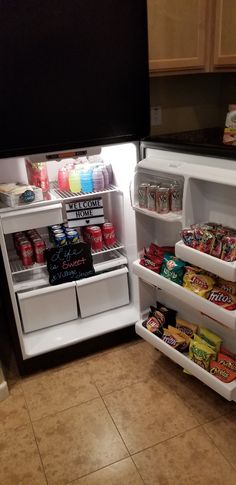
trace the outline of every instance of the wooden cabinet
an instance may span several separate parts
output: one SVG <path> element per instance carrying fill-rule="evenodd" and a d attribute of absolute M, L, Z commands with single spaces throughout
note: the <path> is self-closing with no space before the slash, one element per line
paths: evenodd
<path fill-rule="evenodd" d="M 149 41 L 149 64 L 151 72 L 160 71 L 167 71 L 187 69 L 204 69 L 206 61 L 207 6 L 207 0 L 148 0 L 148 19 Z"/>
<path fill-rule="evenodd" d="M 226 67 L 236 68 L 236 0 L 215 0 L 215 20 L 214 43 L 214 48 L 213 67 L 219 68 L 223 67 L 228 68 Z"/>
<path fill-rule="evenodd" d="M 147 0 L 148 10 L 149 56 L 149 67 L 152 74 L 179 72 L 205 72 L 236 69 L 236 0 Z"/>

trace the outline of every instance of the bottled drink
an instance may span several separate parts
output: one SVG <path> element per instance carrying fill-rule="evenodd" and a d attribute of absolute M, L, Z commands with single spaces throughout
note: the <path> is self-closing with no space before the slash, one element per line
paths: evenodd
<path fill-rule="evenodd" d="M 80 172 L 78 169 L 74 169 L 69 172 L 69 185 L 71 192 L 76 193 L 81 192 Z"/>
<path fill-rule="evenodd" d="M 102 169 L 100 166 L 98 166 L 94 168 L 92 177 L 93 181 L 93 190 L 96 191 L 100 191 L 104 190 L 104 177 Z"/>
<path fill-rule="evenodd" d="M 81 189 L 83 193 L 89 193 L 93 191 L 93 182 L 92 171 L 87 163 L 81 170 L 80 175 L 81 185 Z"/>
<path fill-rule="evenodd" d="M 69 175 L 68 170 L 64 167 L 63 167 L 58 170 L 58 188 L 63 191 L 67 191 L 70 189 L 69 182 Z"/>
<path fill-rule="evenodd" d="M 102 164 L 101 166 L 103 174 L 104 180 L 104 189 L 105 189 L 109 188 L 109 175 L 106 167 L 105 164 Z"/>
<path fill-rule="evenodd" d="M 113 180 L 113 173 L 112 166 L 110 162 L 105 162 L 105 166 L 107 170 L 109 179 L 109 184 L 112 184 Z"/>

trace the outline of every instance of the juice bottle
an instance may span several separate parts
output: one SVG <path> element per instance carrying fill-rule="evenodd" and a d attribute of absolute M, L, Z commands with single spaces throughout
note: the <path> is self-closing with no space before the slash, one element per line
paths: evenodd
<path fill-rule="evenodd" d="M 80 176 L 80 172 L 78 169 L 74 169 L 69 172 L 69 185 L 71 192 L 76 193 L 81 192 L 81 185 Z"/>
<path fill-rule="evenodd" d="M 64 167 L 63 167 L 58 170 L 58 188 L 63 191 L 67 191 L 70 189 L 69 182 L 69 177 L 68 170 Z"/>

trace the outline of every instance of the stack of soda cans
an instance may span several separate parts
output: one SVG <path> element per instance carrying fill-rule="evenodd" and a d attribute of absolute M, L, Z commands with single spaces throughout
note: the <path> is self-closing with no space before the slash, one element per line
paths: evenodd
<path fill-rule="evenodd" d="M 63 224 L 50 226 L 48 229 L 49 229 L 49 236 L 50 240 L 56 247 L 60 247 L 64 246 L 68 244 L 75 244 L 79 242 L 79 235 L 77 230 L 75 229 L 69 228 L 66 223 Z"/>
<path fill-rule="evenodd" d="M 23 265 L 26 267 L 32 266 L 34 263 L 45 264 L 45 243 L 42 238 L 36 230 L 34 229 L 24 232 L 18 232 L 14 234 L 14 243 L 16 251 L 21 260 Z"/>

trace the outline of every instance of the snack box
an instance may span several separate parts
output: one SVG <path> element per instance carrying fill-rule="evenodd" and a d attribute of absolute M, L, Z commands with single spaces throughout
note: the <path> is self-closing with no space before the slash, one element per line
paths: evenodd
<path fill-rule="evenodd" d="M 13 183 L 5 184 L 0 184 L 0 200 L 6 205 L 13 208 L 17 206 L 26 204 L 34 202 L 39 202 L 43 200 L 43 192 L 41 188 L 29 185 L 17 184 Z"/>

